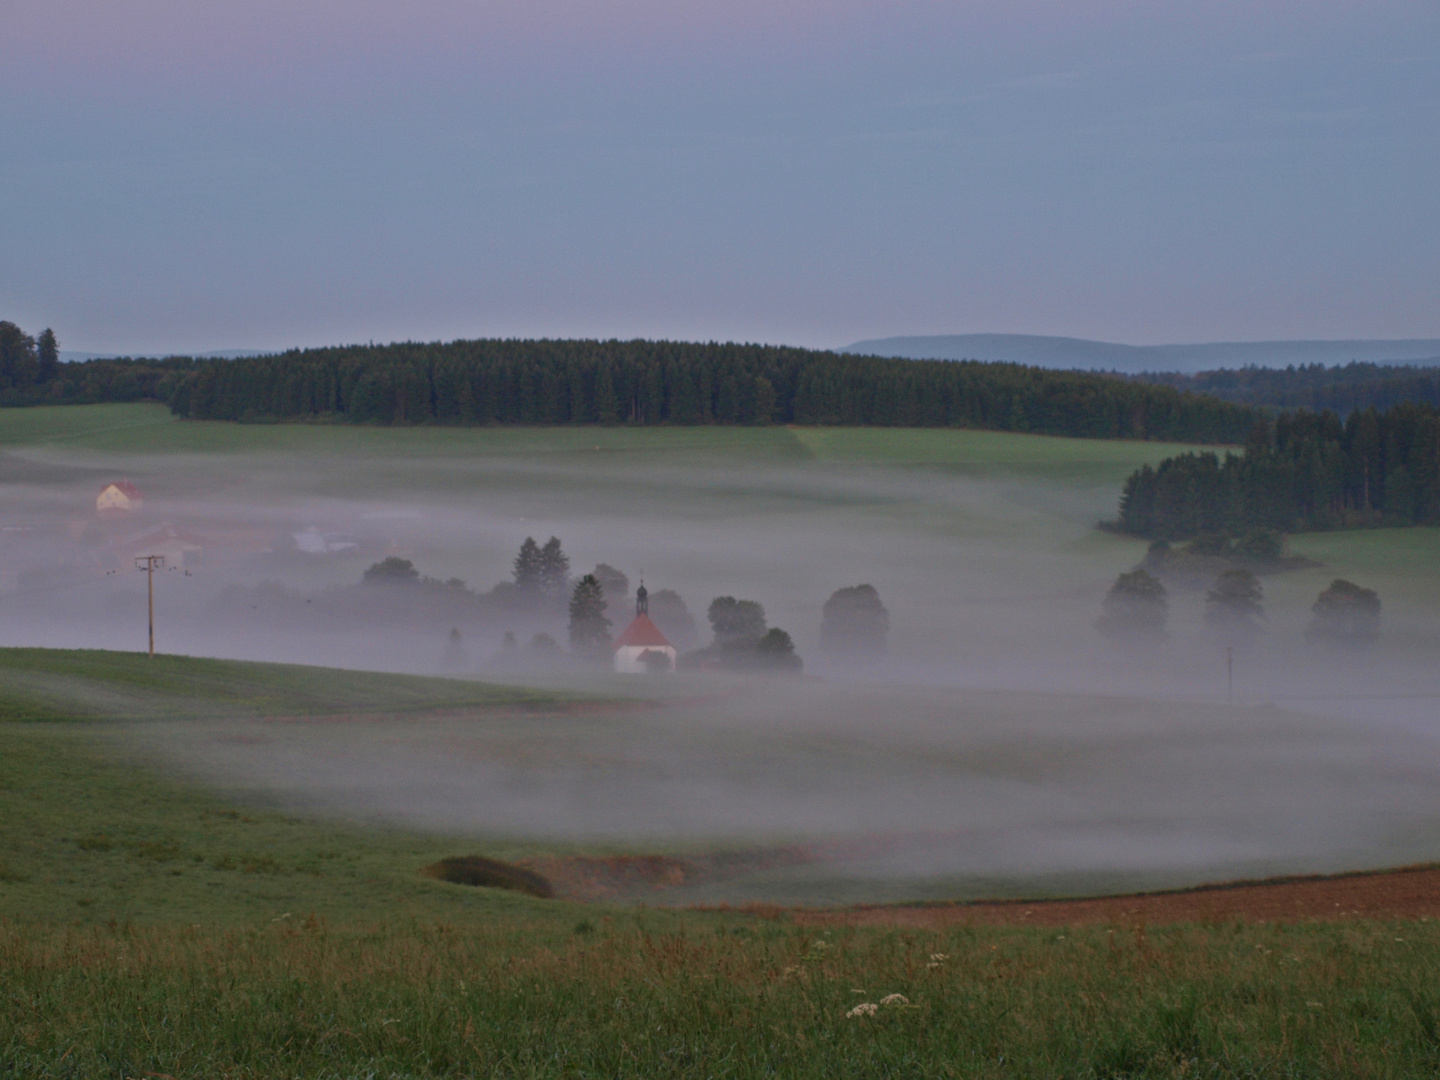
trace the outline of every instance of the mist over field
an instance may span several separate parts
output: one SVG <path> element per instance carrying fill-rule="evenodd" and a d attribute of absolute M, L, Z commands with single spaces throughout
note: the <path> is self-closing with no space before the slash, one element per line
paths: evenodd
<path fill-rule="evenodd" d="M 0 644 L 138 650 L 145 645 L 145 581 L 132 560 L 148 543 L 179 558 L 155 579 L 157 649 L 167 652 L 544 683 L 634 700 L 556 716 L 446 716 L 420 720 L 158 722 L 133 729 L 149 751 L 193 775 L 301 810 L 418 825 L 463 837 L 609 845 L 629 850 L 803 846 L 806 854 L 695 893 L 701 898 L 856 898 L 1173 884 L 1255 873 L 1336 870 L 1433 858 L 1440 831 L 1436 531 L 1417 529 L 1293 537 L 1291 548 L 1314 564 L 1264 577 L 1267 628 L 1253 649 L 1236 654 L 1230 691 L 1223 652 L 1204 633 L 1202 589 L 1171 587 L 1167 638 L 1117 647 L 1093 628 L 1110 582 L 1144 558 L 1144 542 L 1099 531 L 1129 470 L 1176 452 L 1174 446 L 1051 439 L 977 432 L 828 429 L 372 429 L 178 423 L 145 406 L 57 411 L 49 429 L 0 431 L 4 543 L 0 555 Z M 682 596 L 706 645 L 705 606 L 718 595 L 755 600 L 793 638 L 806 666 L 801 677 L 689 673 L 670 679 L 624 679 L 526 649 L 535 632 L 566 642 L 564 614 L 526 614 L 495 593 L 524 538 L 560 537 L 575 576 L 601 563 Z M 1341 654 L 1306 641 L 1310 604 L 1336 576 L 1378 589 L 1385 607 L 1382 638 L 1367 652 Z M 836 588 L 873 584 L 891 615 L 887 656 L 862 663 L 828 656 L 820 646 L 821 606 Z M 435 584 L 406 591 L 360 583 L 364 570 L 386 556 L 407 559 Z M 123 518 L 96 514 L 95 495 L 119 478 L 143 492 L 143 508 Z M 624 629 L 634 601 L 612 597 L 613 632 Z"/>

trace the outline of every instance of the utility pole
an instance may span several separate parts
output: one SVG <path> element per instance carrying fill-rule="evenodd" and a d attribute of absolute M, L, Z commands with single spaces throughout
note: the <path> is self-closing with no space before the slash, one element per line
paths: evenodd
<path fill-rule="evenodd" d="M 1233 703 L 1233 646 L 1227 646 L 1226 651 L 1227 679 L 1227 703 Z"/>
<path fill-rule="evenodd" d="M 149 655 L 152 659 L 155 653 L 154 640 L 153 576 L 156 569 L 163 569 L 165 565 L 165 557 L 161 555 L 136 556 L 135 561 L 136 568 L 147 573 L 148 610 L 149 646 Z"/>

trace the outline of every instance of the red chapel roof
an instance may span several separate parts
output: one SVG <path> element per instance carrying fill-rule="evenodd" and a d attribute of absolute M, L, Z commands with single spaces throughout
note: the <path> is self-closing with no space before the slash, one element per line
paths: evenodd
<path fill-rule="evenodd" d="M 646 614 L 639 614 L 615 642 L 614 648 L 617 649 L 628 646 L 647 647 L 673 647 Z"/>

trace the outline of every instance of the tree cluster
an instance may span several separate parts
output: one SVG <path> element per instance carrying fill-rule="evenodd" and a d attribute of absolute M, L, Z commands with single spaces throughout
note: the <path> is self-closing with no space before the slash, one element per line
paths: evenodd
<path fill-rule="evenodd" d="M 84 404 L 105 402 L 162 401 L 168 403 L 180 382 L 197 367 L 198 362 L 184 357 L 159 360 L 110 359 L 60 363 L 57 336 L 48 328 L 36 336 L 29 335 L 13 322 L 0 321 L 0 406 L 21 406 L 45 404 Z"/>
<path fill-rule="evenodd" d="M 682 666 L 741 671 L 799 672 L 803 664 L 788 633 L 780 628 L 768 628 L 764 609 L 758 602 L 727 596 L 714 598 L 706 611 L 714 639 L 710 646 L 682 657 Z"/>
<path fill-rule="evenodd" d="M 1100 438 L 1162 439 L 1220 443 L 1238 441 L 1260 415 L 1253 410 L 1205 396 L 1098 374 L 1048 370 L 1011 364 L 885 359 L 785 347 L 652 341 L 534 340 L 479 340 L 297 350 L 274 356 L 200 362 L 174 389 L 170 406 L 181 417 L 224 420 L 333 418 L 375 424 L 757 424 L 780 423 L 978 428 Z"/>
<path fill-rule="evenodd" d="M 1278 409 L 1330 410 L 1344 417 L 1357 410 L 1384 409 L 1402 403 L 1424 403 L 1440 407 L 1440 368 L 1409 365 L 1355 362 L 1328 367 L 1322 364 L 1302 365 L 1279 369 L 1250 366 L 1189 374 L 1175 373 L 1148 373 L 1135 377 L 1142 381 L 1213 396 L 1236 403 Z"/>
<path fill-rule="evenodd" d="M 1440 523 L 1440 408 L 1409 403 L 1383 411 L 1369 409 L 1353 413 L 1344 422 L 1333 412 L 1287 414 L 1251 429 L 1243 455 L 1193 452 L 1166 459 L 1155 467 L 1145 466 L 1127 478 L 1121 495 L 1118 528 L 1134 534 L 1173 540 L 1211 532 L 1236 535 L 1258 528 L 1289 532 L 1365 526 Z"/>
<path fill-rule="evenodd" d="M 1155 644 L 1165 639 L 1168 613 L 1167 593 L 1164 584 L 1145 569 L 1120 574 L 1105 597 L 1096 629 L 1111 639 L 1128 645 Z M 1264 629 L 1264 593 L 1262 584 L 1250 569 L 1236 566 L 1221 572 L 1205 595 L 1205 622 L 1208 634 L 1219 644 L 1242 650 L 1251 646 Z M 1313 618 L 1305 633 L 1308 640 L 1345 648 L 1361 648 L 1374 642 L 1380 633 L 1381 602 L 1374 591 L 1338 578 L 1321 593 L 1311 609 Z"/>
<path fill-rule="evenodd" d="M 532 609 L 553 608 L 564 602 L 570 587 L 569 559 L 565 554 L 560 540 L 553 536 L 541 547 L 532 537 L 526 537 L 513 563 L 513 589 L 520 606 Z"/>

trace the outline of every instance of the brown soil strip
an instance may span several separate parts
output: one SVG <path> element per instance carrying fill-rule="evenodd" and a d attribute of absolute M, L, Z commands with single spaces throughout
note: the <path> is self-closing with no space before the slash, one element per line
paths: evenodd
<path fill-rule="evenodd" d="M 663 898 L 665 891 L 701 881 L 713 881 L 782 866 L 790 866 L 812 861 L 815 855 L 806 848 L 794 847 L 713 853 L 682 858 L 663 855 L 621 855 L 605 857 L 558 856 L 526 858 L 518 861 L 518 865 L 541 875 L 552 884 L 558 897 L 572 900 L 617 902 Z"/>
<path fill-rule="evenodd" d="M 1440 866 L 1424 865 L 1383 871 L 1228 883 L 1184 890 L 1065 900 L 964 902 L 937 904 L 859 906 L 836 910 L 791 910 L 791 920 L 803 925 L 880 925 L 924 929 L 970 924 L 997 926 L 1031 925 L 1050 926 L 1098 924 L 1337 921 L 1351 919 L 1403 919 L 1440 918 Z"/>

